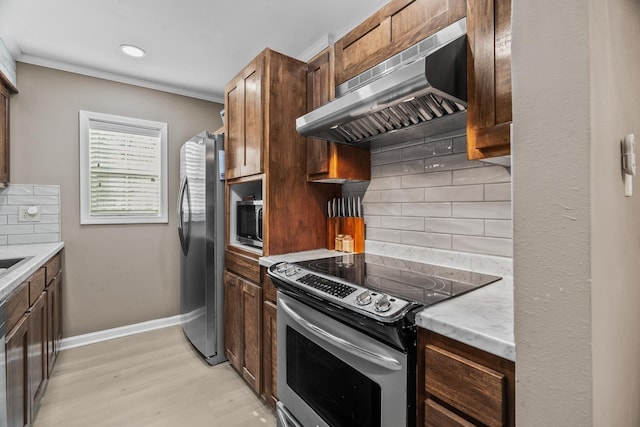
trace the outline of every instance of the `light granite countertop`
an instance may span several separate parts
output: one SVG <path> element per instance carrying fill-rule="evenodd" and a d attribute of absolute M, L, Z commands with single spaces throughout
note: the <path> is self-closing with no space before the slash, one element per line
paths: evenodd
<path fill-rule="evenodd" d="M 395 256 L 399 258 L 496 275 L 504 277 L 499 281 L 455 298 L 423 309 L 415 318 L 418 326 L 440 334 L 511 361 L 515 361 L 513 301 L 513 281 L 511 277 L 509 263 L 499 258 L 464 254 L 436 253 L 432 250 L 411 249 L 408 251 L 386 245 L 371 244 L 367 241 L 366 252 L 386 256 L 401 253 L 408 256 Z M 260 265 L 267 267 L 282 261 L 294 262 L 342 255 L 342 252 L 324 249 L 307 251 L 259 258 Z"/>
<path fill-rule="evenodd" d="M 27 279 L 41 266 L 61 249 L 64 247 L 64 242 L 58 242 L 54 243 L 29 244 L 19 245 L 8 245 L 0 246 L 0 259 L 30 258 L 0 277 L 0 300 L 5 299 L 11 292 L 17 288 L 20 283 Z"/>

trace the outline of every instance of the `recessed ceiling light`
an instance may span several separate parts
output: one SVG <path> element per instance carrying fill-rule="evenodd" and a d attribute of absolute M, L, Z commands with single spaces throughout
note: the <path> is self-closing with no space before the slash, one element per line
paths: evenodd
<path fill-rule="evenodd" d="M 130 56 L 138 58 L 146 56 L 146 52 L 142 49 L 136 46 L 128 44 L 122 44 L 121 46 L 120 44 L 120 49 L 126 54 Z"/>

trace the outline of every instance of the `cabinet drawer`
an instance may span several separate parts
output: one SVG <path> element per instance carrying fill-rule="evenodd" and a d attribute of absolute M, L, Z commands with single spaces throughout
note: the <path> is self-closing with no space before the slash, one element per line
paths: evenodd
<path fill-rule="evenodd" d="M 261 283 L 261 273 L 259 264 L 257 260 L 246 256 L 227 251 L 225 254 L 225 267 L 230 271 L 255 283 Z"/>
<path fill-rule="evenodd" d="M 29 282 L 23 282 L 18 287 L 8 298 L 7 307 L 7 330 L 12 330 L 13 328 L 24 315 L 29 308 Z"/>
<path fill-rule="evenodd" d="M 29 283 L 29 306 L 33 305 L 43 292 L 45 288 L 45 268 L 41 267 L 28 279 Z"/>
<path fill-rule="evenodd" d="M 427 399 L 425 402 L 425 414 L 424 427 L 477 427 L 477 425 L 470 422 L 459 416 L 431 399 Z"/>
<path fill-rule="evenodd" d="M 61 268 L 61 252 L 59 252 L 51 258 L 45 265 L 46 271 L 46 284 L 49 284 L 54 277 L 60 272 Z"/>
<path fill-rule="evenodd" d="M 503 426 L 505 418 L 505 376 L 501 373 L 434 345 L 426 345 L 425 350 L 425 379 L 427 392 L 483 423 L 489 426 Z"/>

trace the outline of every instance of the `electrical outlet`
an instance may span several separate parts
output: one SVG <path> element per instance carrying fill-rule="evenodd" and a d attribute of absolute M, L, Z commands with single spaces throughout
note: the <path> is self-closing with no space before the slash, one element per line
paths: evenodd
<path fill-rule="evenodd" d="M 37 206 L 20 206 L 18 214 L 18 222 L 40 222 L 40 208 Z"/>

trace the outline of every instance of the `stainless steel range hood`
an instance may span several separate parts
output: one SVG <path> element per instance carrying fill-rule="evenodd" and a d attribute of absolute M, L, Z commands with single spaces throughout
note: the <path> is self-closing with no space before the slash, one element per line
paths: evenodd
<path fill-rule="evenodd" d="M 296 120 L 297 131 L 305 136 L 343 143 L 366 146 L 370 141 L 391 142 L 401 142 L 428 136 L 433 136 L 465 128 L 467 91 L 466 68 L 466 17 L 397 55 L 364 73 L 370 79 L 364 84 L 356 84 L 352 90 Z M 406 52 L 413 54 L 410 60 L 398 64 L 398 58 L 404 58 Z M 382 75 L 376 78 L 370 77 L 375 71 Z M 351 84 L 351 80 L 343 85 Z"/>

